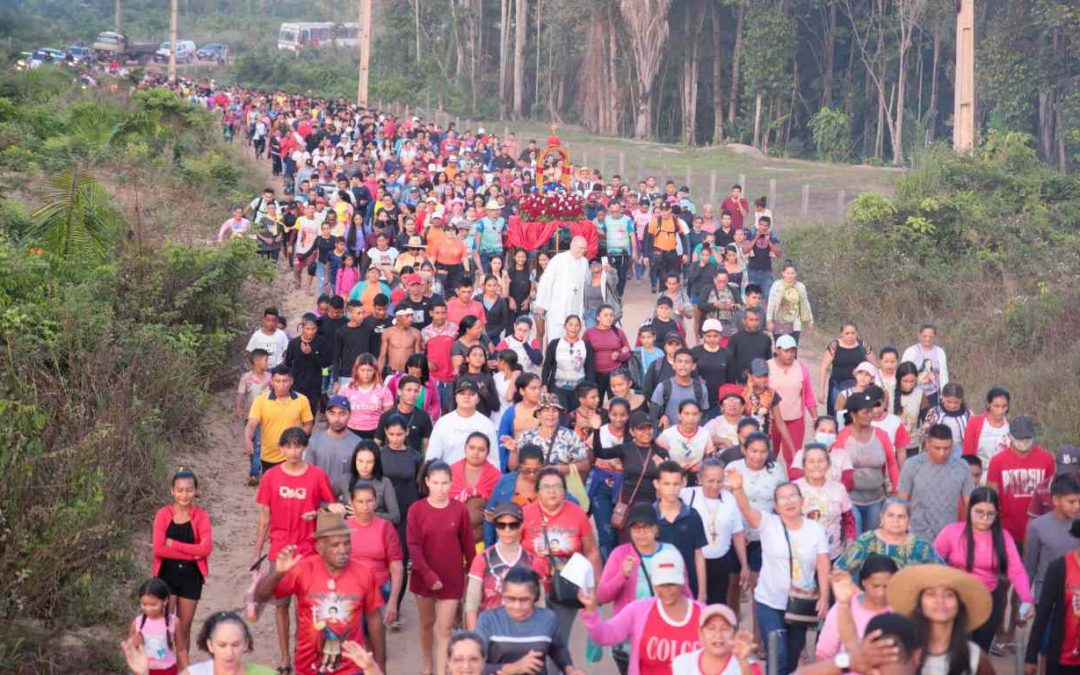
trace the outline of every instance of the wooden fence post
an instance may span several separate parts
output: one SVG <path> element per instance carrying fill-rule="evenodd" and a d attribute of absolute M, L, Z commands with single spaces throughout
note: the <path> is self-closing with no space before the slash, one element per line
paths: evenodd
<path fill-rule="evenodd" d="M 803 184 L 802 189 L 802 198 L 801 203 L 800 216 L 805 217 L 809 214 L 810 184 Z"/>
<path fill-rule="evenodd" d="M 776 199 L 777 187 L 776 183 L 776 179 L 769 179 L 769 208 L 775 213 L 777 208 Z"/>
<path fill-rule="evenodd" d="M 601 176 L 606 180 L 608 179 L 607 172 L 607 158 L 605 154 L 601 151 L 600 153 L 599 166 Z"/>
<path fill-rule="evenodd" d="M 717 201 L 717 176 L 715 170 L 710 170 L 710 184 L 708 200 L 711 201 Z"/>
<path fill-rule="evenodd" d="M 837 216 L 842 222 L 845 218 L 846 209 L 845 194 L 845 190 L 839 190 L 837 194 Z"/>
<path fill-rule="evenodd" d="M 644 162 L 644 156 L 639 154 L 638 159 L 638 167 L 637 180 L 640 181 L 645 179 Z"/>
<path fill-rule="evenodd" d="M 748 185 L 747 180 L 745 174 L 739 174 L 738 178 L 738 182 L 742 187 L 742 193 L 744 196 L 748 194 Z"/>
<path fill-rule="evenodd" d="M 622 178 L 625 183 L 626 181 L 625 170 L 625 152 L 620 151 L 619 156 L 619 173 Z"/>
<path fill-rule="evenodd" d="M 686 167 L 685 182 L 685 186 L 691 189 L 691 194 L 693 194 L 693 178 L 692 169 L 689 165 Z"/>

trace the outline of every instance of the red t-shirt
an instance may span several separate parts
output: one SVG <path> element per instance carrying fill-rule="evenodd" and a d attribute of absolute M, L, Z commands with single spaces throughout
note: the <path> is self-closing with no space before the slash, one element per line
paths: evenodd
<path fill-rule="evenodd" d="M 1063 607 L 1064 613 L 1064 625 L 1062 647 L 1059 659 L 1060 665 L 1080 666 L 1080 656 L 1076 655 L 1074 648 L 1070 647 L 1080 644 L 1080 611 L 1076 608 L 1080 608 L 1080 566 L 1074 554 L 1070 553 L 1065 555 L 1066 574 L 1065 579 L 1065 595 Z"/>
<path fill-rule="evenodd" d="M 268 507 L 270 511 L 269 537 L 270 541 L 269 559 L 274 560 L 281 549 L 289 545 L 296 545 L 300 556 L 306 556 L 314 552 L 314 542 L 312 538 L 316 525 L 316 519 L 304 520 L 303 514 L 319 509 L 323 503 L 332 503 L 336 501 L 326 473 L 318 467 L 308 464 L 303 474 L 296 476 L 287 474 L 279 464 L 265 473 L 259 484 L 256 500 L 258 504 Z"/>
<path fill-rule="evenodd" d="M 274 590 L 277 598 L 296 595 L 297 637 L 294 666 L 297 673 L 330 673 L 337 674 L 354 673 L 358 670 L 351 661 L 341 656 L 341 644 L 348 639 L 364 645 L 361 619 L 365 614 L 382 606 L 383 602 L 371 571 L 352 560 L 336 578 L 330 576 L 320 556 L 312 556 L 302 560 L 282 578 Z M 328 657 L 333 665 L 330 669 L 320 670 L 320 666 Z"/>
<path fill-rule="evenodd" d="M 639 675 L 672 675 L 672 661 L 681 654 L 702 648 L 702 644 L 699 633 L 700 606 L 692 601 L 690 615 L 681 624 L 675 625 L 663 612 L 661 604 L 658 600 L 649 612 L 640 638 L 639 657 Z"/>
<path fill-rule="evenodd" d="M 476 316 L 479 324 L 483 325 L 486 321 L 486 313 L 483 306 L 479 301 L 473 300 L 468 303 L 461 303 L 456 297 L 446 301 L 447 309 L 447 319 L 448 321 L 459 325 L 465 316 Z"/>
<path fill-rule="evenodd" d="M 732 216 L 732 226 L 733 230 L 741 229 L 745 226 L 743 220 L 744 216 L 739 209 L 740 204 L 746 211 L 747 217 L 752 218 L 752 214 L 749 208 L 749 203 L 746 198 L 740 197 L 738 204 L 730 195 L 722 201 L 721 211 L 727 210 L 731 212 Z"/>
<path fill-rule="evenodd" d="M 436 382 L 452 382 L 454 378 L 452 359 L 452 350 L 455 339 L 449 336 L 439 335 L 427 341 L 425 353 L 428 358 L 431 378 Z"/>
<path fill-rule="evenodd" d="M 575 552 L 582 552 L 582 539 L 592 533 L 592 527 L 588 517 L 578 505 L 566 501 L 554 515 L 543 512 L 538 501 L 523 508 L 522 545 L 531 553 L 544 556 L 548 555 L 548 548 L 545 543 L 544 530 L 545 522 L 547 529 L 547 538 L 550 543 L 552 555 L 558 558 L 568 558 Z"/>
<path fill-rule="evenodd" d="M 1010 448 L 994 456 L 989 463 L 986 479 L 988 484 L 992 483 L 997 486 L 1001 504 L 1002 525 L 1013 537 L 1017 542 L 1023 542 L 1026 534 L 1029 506 L 1037 488 L 1051 477 L 1055 470 L 1055 461 L 1052 455 L 1036 446 L 1026 455 L 1020 455 Z"/>
<path fill-rule="evenodd" d="M 493 546 L 474 557 L 469 569 L 468 575 L 480 581 L 482 590 L 480 609 L 485 610 L 499 607 L 502 603 L 502 582 L 508 572 L 514 567 L 521 567 L 534 570 L 540 579 L 546 579 L 549 568 L 545 558 L 531 554 L 522 547 L 519 557 L 513 561 L 504 561 L 498 553 L 497 547 Z"/>
<path fill-rule="evenodd" d="M 466 463 L 463 459 L 451 465 L 451 477 L 450 498 L 464 503 L 474 497 L 480 497 L 486 500 L 491 497 L 502 475 L 498 468 L 489 462 L 485 462 L 480 477 L 474 485 L 468 485 L 465 474 Z"/>
<path fill-rule="evenodd" d="M 376 516 L 367 526 L 361 526 L 356 520 L 351 518 L 346 521 L 351 530 L 351 558 L 372 571 L 377 586 L 381 586 L 390 580 L 389 562 L 404 560 L 400 539 L 392 522 Z"/>

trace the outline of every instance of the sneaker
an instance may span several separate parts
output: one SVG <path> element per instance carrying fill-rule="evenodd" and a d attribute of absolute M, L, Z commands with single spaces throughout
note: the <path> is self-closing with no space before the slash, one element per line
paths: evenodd
<path fill-rule="evenodd" d="M 394 620 L 389 626 L 389 630 L 392 632 L 400 632 L 403 628 L 403 623 L 399 620 Z"/>

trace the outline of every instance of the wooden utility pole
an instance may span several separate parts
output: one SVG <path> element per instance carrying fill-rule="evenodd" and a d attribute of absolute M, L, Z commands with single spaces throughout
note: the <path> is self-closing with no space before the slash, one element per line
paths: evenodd
<path fill-rule="evenodd" d="M 953 145 L 956 152 L 970 152 L 975 146 L 975 51 L 974 0 L 957 0 L 956 68 L 955 79 L 954 120 Z"/>
<path fill-rule="evenodd" d="M 118 33 L 121 32 L 121 0 L 115 0 L 114 17 L 114 31 Z"/>
<path fill-rule="evenodd" d="M 168 62 L 168 81 L 175 83 L 177 78 L 176 65 L 177 32 L 178 30 L 178 0 L 170 0 L 169 13 L 169 36 L 170 46 Z"/>
<path fill-rule="evenodd" d="M 360 25 L 358 89 L 357 104 L 364 107 L 368 106 L 369 68 L 371 45 L 371 22 L 372 4 L 371 0 L 359 0 L 359 21 Z"/>

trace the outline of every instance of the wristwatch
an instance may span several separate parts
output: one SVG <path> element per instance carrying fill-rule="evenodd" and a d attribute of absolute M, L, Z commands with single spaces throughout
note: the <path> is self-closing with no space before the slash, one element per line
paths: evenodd
<path fill-rule="evenodd" d="M 842 673 L 846 673 L 850 672 L 850 667 L 851 661 L 849 653 L 841 651 L 834 656 L 834 664 Z"/>

